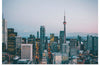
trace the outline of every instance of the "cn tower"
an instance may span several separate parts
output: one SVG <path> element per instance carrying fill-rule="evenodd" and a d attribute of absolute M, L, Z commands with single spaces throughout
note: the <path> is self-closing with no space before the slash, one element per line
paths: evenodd
<path fill-rule="evenodd" d="M 65 14 L 65 10 L 64 13 L 64 23 L 63 21 L 64 27 L 64 43 L 66 43 L 66 25 Z"/>

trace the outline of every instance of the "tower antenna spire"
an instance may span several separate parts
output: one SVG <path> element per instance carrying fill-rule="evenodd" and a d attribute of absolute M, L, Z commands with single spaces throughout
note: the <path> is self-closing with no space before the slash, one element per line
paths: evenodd
<path fill-rule="evenodd" d="M 64 11 L 64 22 L 65 20 L 65 9 Z"/>
<path fill-rule="evenodd" d="M 66 43 L 66 25 L 65 14 L 65 9 L 64 12 L 64 23 L 63 21 L 64 27 L 64 43 Z"/>

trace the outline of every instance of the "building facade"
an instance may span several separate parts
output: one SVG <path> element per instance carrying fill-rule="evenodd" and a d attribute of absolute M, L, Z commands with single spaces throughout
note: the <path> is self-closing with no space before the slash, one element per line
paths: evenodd
<path fill-rule="evenodd" d="M 35 36 L 31 34 L 28 38 L 28 44 L 32 44 L 33 46 L 33 50 L 32 48 L 33 52 L 33 57 L 35 57 L 35 45 L 36 39 L 35 41 Z"/>
<path fill-rule="evenodd" d="M 54 53 L 54 64 L 62 64 L 62 54 L 60 53 Z"/>
<path fill-rule="evenodd" d="M 62 53 L 62 45 L 64 42 L 64 31 L 60 31 L 60 50 Z"/>
<path fill-rule="evenodd" d="M 55 50 L 53 49 L 54 41 L 54 33 L 51 33 L 50 36 L 50 45 L 51 51 Z"/>
<path fill-rule="evenodd" d="M 21 59 L 28 59 L 32 61 L 33 59 L 33 49 L 32 51 L 33 47 L 32 46 L 34 45 L 31 44 L 21 44 Z"/>
<path fill-rule="evenodd" d="M 15 30 L 12 28 L 8 28 L 8 46 L 7 44 L 8 47 L 7 52 L 11 54 L 11 55 L 15 55 L 16 53 L 16 39 L 17 33 L 13 31 Z"/>
<path fill-rule="evenodd" d="M 21 56 L 21 50 L 22 38 L 20 36 L 16 36 L 16 51 L 17 55 Z"/>
<path fill-rule="evenodd" d="M 26 44 L 26 38 L 22 38 L 22 44 Z"/>
<path fill-rule="evenodd" d="M 16 36 L 16 48 L 21 48 L 22 40 L 23 39 L 19 36 Z"/>
<path fill-rule="evenodd" d="M 7 49 L 7 22 L 3 17 L 2 22 L 2 42 L 5 47 L 4 47 L 6 51 Z"/>
<path fill-rule="evenodd" d="M 92 51 L 93 49 L 93 37 L 88 35 L 87 38 L 87 46 L 89 47 L 87 47 L 89 51 Z"/>
<path fill-rule="evenodd" d="M 62 63 L 65 64 L 66 64 L 66 63 L 69 59 L 69 43 L 65 42 L 67 43 L 62 44 Z"/>
<path fill-rule="evenodd" d="M 77 56 L 77 51 L 78 53 L 77 48 L 77 43 L 78 43 L 76 39 L 71 39 L 70 42 L 70 56 Z"/>
<path fill-rule="evenodd" d="M 57 42 L 58 45 L 58 36 L 54 36 L 54 42 Z"/>
<path fill-rule="evenodd" d="M 94 36 L 96 37 L 93 37 L 93 53 L 94 55 L 98 55 L 98 37 Z"/>
<path fill-rule="evenodd" d="M 46 27 L 42 26 L 40 28 L 40 38 L 41 50 L 43 52 L 45 48 L 45 28 Z"/>

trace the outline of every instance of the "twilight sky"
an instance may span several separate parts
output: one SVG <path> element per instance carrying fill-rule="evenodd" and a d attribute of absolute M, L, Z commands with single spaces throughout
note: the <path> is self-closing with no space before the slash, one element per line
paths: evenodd
<path fill-rule="evenodd" d="M 68 33 L 75 32 L 79 32 L 94 33 L 98 33 L 98 0 L 2 0 L 2 8 L 3 14 L 5 18 L 7 21 L 7 27 L 12 28 L 14 28 L 17 33 L 18 31 L 18 35 L 23 36 L 29 36 L 29 34 L 33 34 L 36 35 L 36 32 L 39 31 L 40 31 L 40 26 L 43 25 L 45 26 L 46 30 L 46 35 L 49 35 L 51 33 L 55 33 L 55 35 L 59 35 L 59 31 L 62 30 L 63 30 L 64 11 L 65 9 L 66 15 L 66 19 L 67 25 L 66 29 Z"/>

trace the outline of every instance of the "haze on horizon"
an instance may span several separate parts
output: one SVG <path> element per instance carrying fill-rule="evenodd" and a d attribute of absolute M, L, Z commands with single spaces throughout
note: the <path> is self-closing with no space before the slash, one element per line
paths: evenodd
<path fill-rule="evenodd" d="M 66 30 L 67 33 L 75 32 L 79 32 L 94 33 L 98 33 L 98 0 L 2 0 L 2 10 L 4 17 L 7 21 L 7 27 L 10 28 L 14 28 L 17 33 L 18 31 L 18 35 L 23 36 L 29 36 L 29 34 L 33 34 L 36 35 L 36 32 L 39 31 L 40 31 L 40 26 L 43 25 L 45 26 L 46 31 L 46 35 L 50 35 L 50 33 L 54 33 L 59 36 L 59 33 L 62 29 L 63 31 L 64 11 L 65 9 L 66 20 L 67 24 L 66 28 L 67 32 Z"/>

